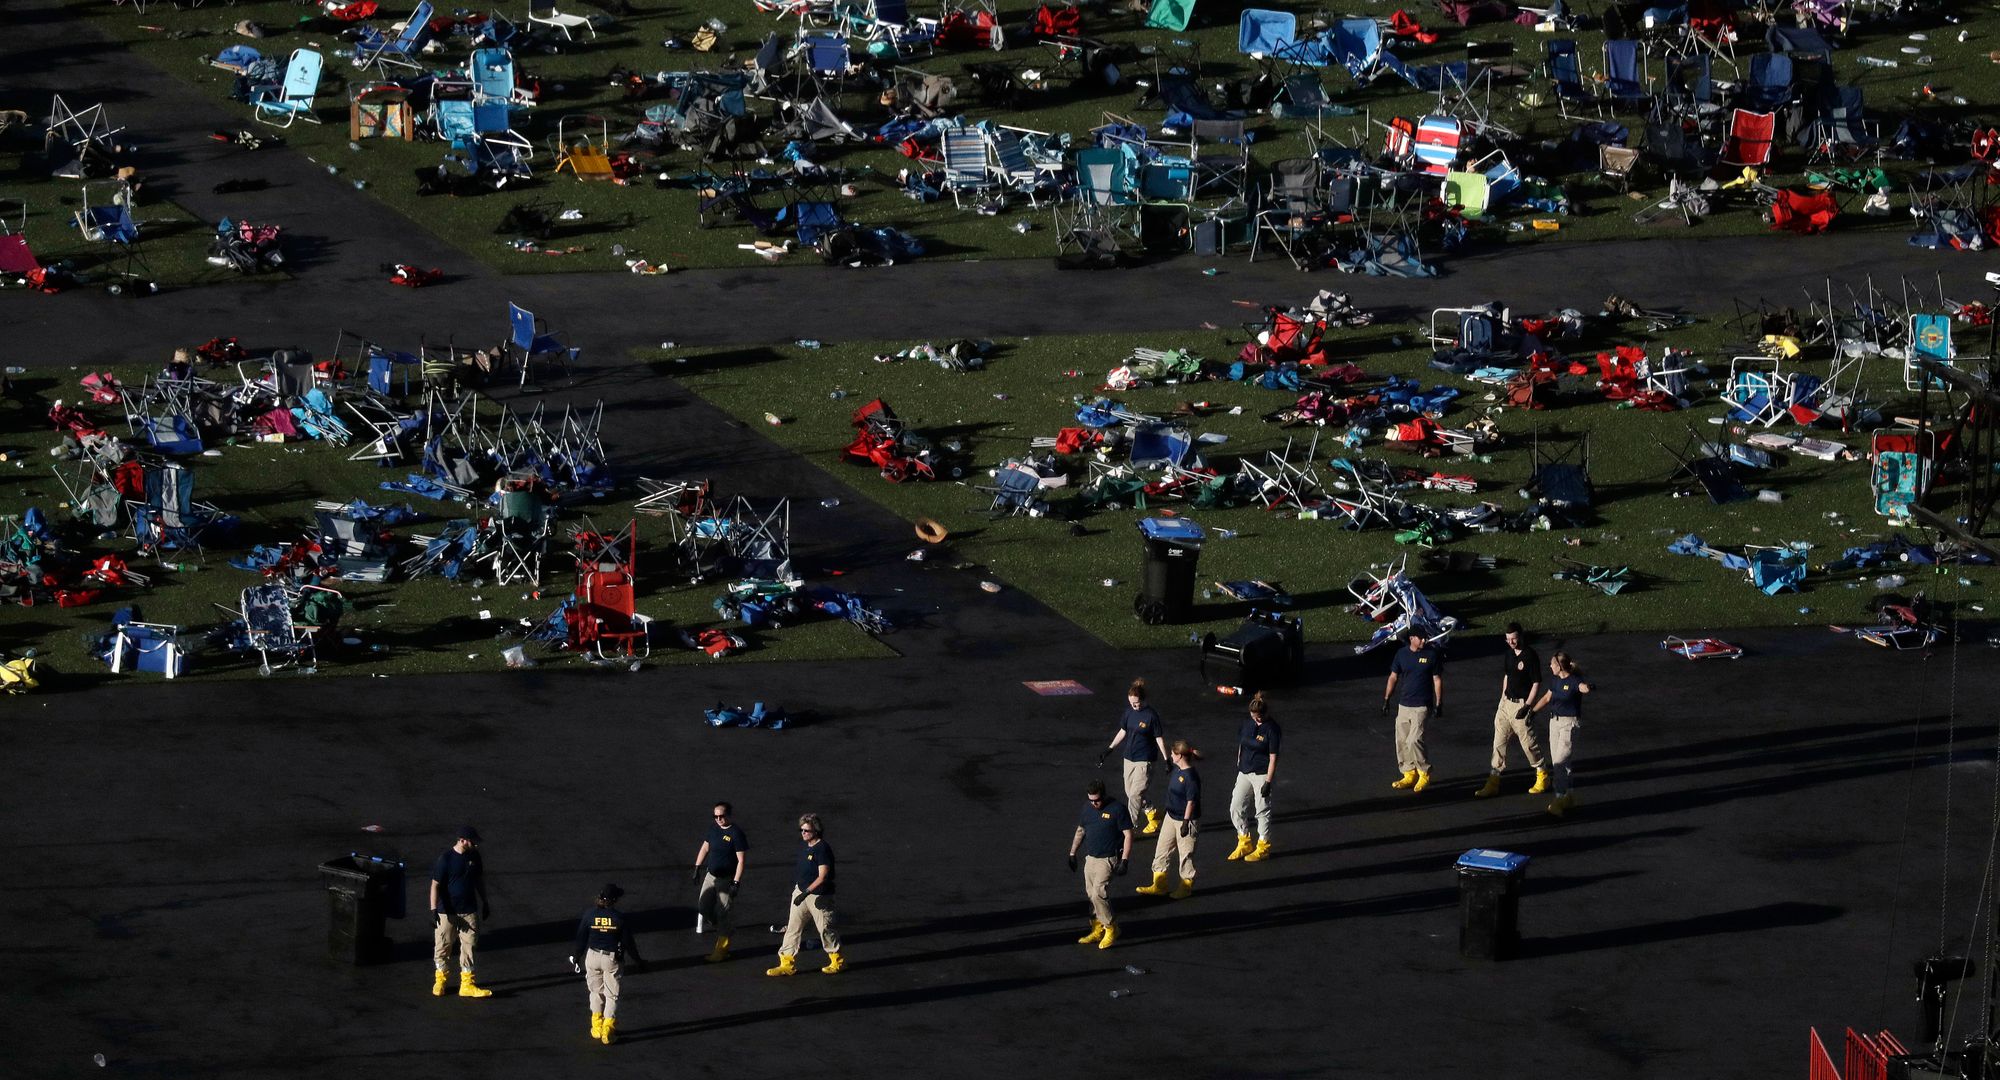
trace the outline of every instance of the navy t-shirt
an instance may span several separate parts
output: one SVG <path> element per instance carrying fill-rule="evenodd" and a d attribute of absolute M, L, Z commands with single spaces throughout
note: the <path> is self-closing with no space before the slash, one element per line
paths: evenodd
<path fill-rule="evenodd" d="M 1268 771 L 1271 756 L 1280 752 L 1280 728 L 1274 720 L 1266 720 L 1260 724 L 1254 719 L 1246 717 L 1239 732 L 1238 773 L 1263 773 Z"/>
<path fill-rule="evenodd" d="M 1175 820 L 1191 820 L 1199 817 L 1200 779 L 1197 770 L 1190 766 L 1173 768 L 1168 786 L 1165 805 L 1168 817 Z"/>
<path fill-rule="evenodd" d="M 821 839 L 817 844 L 800 843 L 794 883 L 801 889 L 807 889 L 811 887 L 822 865 L 827 869 L 826 880 L 817 891 L 817 895 L 831 897 L 835 891 L 834 853 L 829 843 Z"/>
<path fill-rule="evenodd" d="M 1083 854 L 1093 857 L 1119 858 L 1123 850 L 1123 833 L 1133 828 L 1132 820 L 1123 805 L 1114 801 L 1107 801 L 1099 806 L 1093 806 L 1086 802 L 1080 814 L 1079 825 L 1084 831 Z"/>
<path fill-rule="evenodd" d="M 479 906 L 478 897 L 482 867 L 477 851 L 462 853 L 448 848 L 440 855 L 433 868 L 432 880 L 440 884 L 440 908 L 451 914 L 476 914 Z"/>
<path fill-rule="evenodd" d="M 608 952 L 621 956 L 629 953 L 638 960 L 636 944 L 631 935 L 623 914 L 614 908 L 606 908 L 593 905 L 584 912 L 580 920 L 576 940 L 576 953 L 579 957 L 586 948 Z"/>
<path fill-rule="evenodd" d="M 1126 738 L 1121 747 L 1124 760 L 1143 763 L 1158 760 L 1158 753 L 1155 740 L 1164 736 L 1164 730 L 1158 715 L 1150 706 L 1143 705 L 1136 709 L 1126 709 L 1120 726 Z"/>
<path fill-rule="evenodd" d="M 1398 677 L 1397 686 L 1398 704 L 1410 707 L 1428 707 L 1435 704 L 1432 678 L 1441 674 L 1442 660 L 1436 651 L 1428 646 L 1419 651 L 1412 651 L 1406 646 L 1396 652 L 1390 672 Z"/>
<path fill-rule="evenodd" d="M 706 839 L 708 854 L 705 865 L 708 871 L 718 877 L 728 880 L 734 879 L 737 853 L 747 853 L 748 848 L 747 839 L 740 825 L 733 823 L 725 828 L 711 822 Z"/>
<path fill-rule="evenodd" d="M 1551 678 L 1545 685 L 1551 699 L 1549 710 L 1552 716 L 1566 716 L 1580 719 L 1584 696 L 1579 687 L 1583 680 L 1573 674 L 1562 678 Z"/>

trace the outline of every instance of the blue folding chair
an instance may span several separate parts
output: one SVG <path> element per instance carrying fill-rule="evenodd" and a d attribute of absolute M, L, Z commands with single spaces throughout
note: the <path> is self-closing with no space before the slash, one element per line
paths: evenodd
<path fill-rule="evenodd" d="M 1263 9 L 1246 8 L 1240 14 L 1238 49 L 1240 53 L 1253 56 L 1267 56 L 1279 53 L 1294 43 L 1296 31 L 1296 17 L 1293 13 Z"/>
<path fill-rule="evenodd" d="M 1373 18 L 1341 19 L 1333 28 L 1331 48 L 1332 58 L 1346 68 L 1352 77 L 1359 83 L 1365 83 L 1373 78 L 1384 57 L 1380 26 Z"/>
<path fill-rule="evenodd" d="M 1554 39 L 1547 42 L 1545 54 L 1547 71 L 1560 112 L 1567 119 L 1578 119 L 1578 115 L 1570 113 L 1570 105 L 1587 105 L 1595 115 L 1602 115 L 1602 100 L 1592 87 L 1583 80 L 1577 42 L 1571 39 Z"/>
<path fill-rule="evenodd" d="M 548 330 L 547 325 L 530 311 L 510 302 L 509 307 L 510 339 L 510 351 L 517 354 L 520 367 L 519 386 L 523 389 L 530 387 L 530 371 L 536 357 L 554 357 L 566 378 L 573 373 L 572 366 L 580 354 L 580 347 L 570 346 Z"/>
<path fill-rule="evenodd" d="M 517 86 L 515 59 L 510 49 L 493 46 L 474 50 L 468 64 L 475 88 L 475 103 L 496 103 L 513 108 L 527 108 L 536 104 L 531 94 Z"/>
<path fill-rule="evenodd" d="M 124 265 L 121 275 L 128 278 L 137 276 L 132 272 L 135 265 L 150 270 L 139 250 L 140 230 L 129 209 L 132 197 L 129 187 L 120 181 L 107 202 L 93 205 L 92 184 L 83 185 L 83 208 L 75 213 L 73 220 L 85 240 L 110 246 L 123 256 Z"/>
<path fill-rule="evenodd" d="M 1782 53 L 1762 53 L 1751 58 L 1748 82 L 1741 88 L 1739 103 L 1742 107 L 1758 112 L 1773 112 L 1790 102 L 1793 94 L 1794 66 L 1790 55 Z"/>
<path fill-rule="evenodd" d="M 1651 97 L 1646 82 L 1639 42 L 1629 39 L 1608 39 L 1604 44 L 1604 69 L 1606 90 L 1614 107 L 1642 107 L 1650 103 Z"/>
<path fill-rule="evenodd" d="M 252 101 L 255 119 L 274 126 L 289 127 L 295 120 L 302 119 L 314 123 L 321 122 L 313 111 L 313 101 L 323 68 L 323 56 L 312 49 L 296 49 L 290 56 L 281 82 L 257 87 L 253 92 Z"/>
<path fill-rule="evenodd" d="M 353 65 L 358 68 L 376 67 L 386 76 L 389 65 L 413 70 L 422 70 L 421 52 L 429 37 L 429 24 L 436 12 L 430 0 L 421 0 L 400 32 L 394 37 L 373 33 L 358 42 L 354 54 Z"/>

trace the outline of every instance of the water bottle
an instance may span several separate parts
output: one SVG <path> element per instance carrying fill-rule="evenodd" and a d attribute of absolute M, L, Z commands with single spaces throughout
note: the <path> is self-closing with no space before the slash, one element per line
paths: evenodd
<path fill-rule="evenodd" d="M 830 497 L 821 500 L 820 505 L 824 508 L 837 508 L 840 504 L 840 500 L 836 498 Z"/>
<path fill-rule="evenodd" d="M 1217 538 L 1221 540 L 1233 539 L 1238 535 L 1237 531 L 1229 529 L 1221 529 L 1216 532 Z"/>
<path fill-rule="evenodd" d="M 1128 974 L 1135 975 L 1144 975 L 1149 973 L 1148 969 L 1145 969 L 1133 964 L 1128 964 L 1123 968 Z"/>
<path fill-rule="evenodd" d="M 1875 584 L 1879 590 L 1889 590 L 1902 588 L 1907 584 L 1907 580 L 1902 574 L 1890 574 L 1876 579 Z"/>
<path fill-rule="evenodd" d="M 1117 999 L 1125 997 L 1131 994 L 1130 990 L 1123 988 L 1110 991 L 1109 996 L 1113 999 Z"/>
<path fill-rule="evenodd" d="M 350 141 L 349 146 L 350 151 L 359 152 L 361 147 L 358 141 Z"/>
<path fill-rule="evenodd" d="M 842 400 L 847 396 L 847 392 L 843 389 L 835 388 L 829 395 L 830 400 Z"/>
<path fill-rule="evenodd" d="M 808 339 L 797 339 L 795 344 L 799 347 L 809 350 L 819 350 L 822 346 L 822 342 L 817 339 Z"/>

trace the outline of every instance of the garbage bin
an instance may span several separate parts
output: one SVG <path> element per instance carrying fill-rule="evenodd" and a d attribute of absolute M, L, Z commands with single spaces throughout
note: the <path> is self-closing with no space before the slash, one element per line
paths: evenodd
<path fill-rule="evenodd" d="M 1503 960 L 1517 956 L 1519 946 L 1518 907 L 1519 891 L 1530 856 L 1487 849 L 1473 849 L 1462 855 L 1456 864 L 1459 886 L 1461 923 L 1459 951 L 1461 956 L 1470 959 Z"/>
<path fill-rule="evenodd" d="M 1147 518 L 1137 523 L 1145 539 L 1145 560 L 1142 577 L 1142 591 L 1134 603 L 1135 615 L 1149 625 L 1187 621 L 1191 611 L 1200 547 L 1205 534 L 1199 525 L 1183 518 Z"/>
<path fill-rule="evenodd" d="M 319 864 L 320 878 L 329 895 L 329 956 L 333 961 L 358 965 L 384 962 L 389 958 L 390 943 L 385 930 L 385 919 L 405 917 L 405 864 L 399 861 L 354 853 Z"/>
<path fill-rule="evenodd" d="M 1205 635 L 1201 642 L 1200 668 L 1204 682 L 1214 685 L 1232 686 L 1249 693 L 1293 680 L 1303 666 L 1303 643 L 1302 620 L 1253 609 L 1246 621 L 1230 635 L 1219 639 L 1212 633 Z"/>

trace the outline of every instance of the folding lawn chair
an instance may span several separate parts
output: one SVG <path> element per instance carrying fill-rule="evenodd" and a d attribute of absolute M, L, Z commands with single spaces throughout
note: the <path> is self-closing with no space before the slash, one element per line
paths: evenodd
<path fill-rule="evenodd" d="M 1603 52 L 1606 95 L 1614 109 L 1621 106 L 1628 109 L 1641 110 L 1650 105 L 1652 100 L 1644 64 L 1644 56 L 1637 41 L 1626 39 L 1606 39 Z"/>
<path fill-rule="evenodd" d="M 1570 111 L 1572 106 L 1588 106 L 1592 116 L 1600 117 L 1604 115 L 1604 101 L 1593 86 L 1584 79 L 1577 42 L 1570 39 L 1555 39 L 1547 42 L 1545 48 L 1546 68 L 1561 115 L 1566 119 L 1581 119 L 1580 115 Z"/>
<path fill-rule="evenodd" d="M 493 516 L 486 540 L 491 552 L 493 580 L 502 585 L 523 582 L 539 585 L 551 530 L 549 514 L 538 493 L 524 490 L 507 490 L 500 493 L 498 510 Z"/>
<path fill-rule="evenodd" d="M 799 39 L 797 54 L 804 62 L 797 67 L 801 73 L 810 77 L 823 96 L 834 96 L 844 91 L 852 59 L 846 37 L 842 34 L 817 32 L 804 35 Z"/>
<path fill-rule="evenodd" d="M 1738 108 L 1733 110 L 1719 157 L 1721 164 L 1735 168 L 1765 168 L 1769 164 L 1774 142 L 1776 119 L 1774 114 Z"/>
<path fill-rule="evenodd" d="M 1434 176 L 1443 177 L 1452 170 L 1459 158 L 1463 133 L 1460 121 L 1454 117 L 1433 115 L 1424 117 L 1417 126 L 1414 147 L 1415 156 L 1423 172 Z"/>
<path fill-rule="evenodd" d="M 295 665 L 309 671 L 314 663 L 313 639 L 296 624 L 293 617 L 291 598 L 281 583 L 266 583 L 245 588 L 240 595 L 241 613 L 248 647 L 258 652 L 260 659 L 259 674 L 268 676 L 281 667 Z M 273 664 L 273 656 L 278 657 L 279 663 Z"/>
<path fill-rule="evenodd" d="M 1872 435 L 1870 449 L 1870 480 L 1875 512 L 1893 519 L 1907 519 L 1929 491 L 1936 443 L 1934 434 L 1927 432 L 1880 430 Z"/>
<path fill-rule="evenodd" d="M 1523 490 L 1536 501 L 1537 508 L 1554 522 L 1572 527 L 1585 523 L 1594 502 L 1594 491 L 1589 474 L 1590 442 L 1588 433 L 1559 451 L 1552 445 L 1545 447 L 1538 432 L 1531 446 L 1531 475 Z"/>
<path fill-rule="evenodd" d="M 987 142 L 982 132 L 974 128 L 959 128 L 945 131 L 940 138 L 945 190 L 952 195 L 955 206 L 963 208 L 963 199 L 967 193 L 982 196 L 995 190 L 998 184 L 989 167 Z"/>
<path fill-rule="evenodd" d="M 1257 213 L 1250 258 L 1254 263 L 1261 248 L 1263 238 L 1268 235 L 1297 267 L 1303 270 L 1308 256 L 1307 241 L 1318 229 L 1321 222 L 1320 189 L 1320 168 L 1317 158 L 1295 158 L 1278 161 L 1271 168 L 1271 181 L 1262 206 Z"/>
<path fill-rule="evenodd" d="M 1364 85 L 1375 77 L 1378 68 L 1389 55 L 1384 49 L 1380 24 L 1372 18 L 1346 18 L 1336 21 L 1332 27 L 1330 48 L 1333 61 L 1345 68 L 1358 85 Z"/>
<path fill-rule="evenodd" d="M 274 126 L 289 127 L 297 118 L 320 124 L 313 110 L 313 101 L 323 68 L 323 56 L 316 51 L 302 48 L 290 53 L 281 83 L 254 87 L 252 94 L 253 116 L 260 121 Z"/>
<path fill-rule="evenodd" d="M 531 370 L 534 360 L 539 357 L 552 357 L 566 378 L 573 375 L 573 366 L 580 354 L 580 347 L 570 346 L 549 331 L 547 325 L 530 311 L 510 302 L 509 307 L 509 347 L 520 367 L 519 387 L 526 388 L 531 384 Z"/>
<path fill-rule="evenodd" d="M 574 31 L 579 28 L 588 31 L 593 41 L 598 35 L 591 18 L 562 12 L 553 4 L 537 8 L 535 0 L 531 0 L 528 18 L 529 26 L 542 26 L 561 31 L 565 40 L 574 40 Z"/>
<path fill-rule="evenodd" d="M 1256 58 L 1266 57 L 1283 51 L 1294 43 L 1297 25 L 1297 18 L 1293 13 L 1264 9 L 1244 8 L 1239 17 L 1238 52 Z"/>
<path fill-rule="evenodd" d="M 608 132 L 608 121 L 600 116 L 572 117 L 565 114 L 558 122 L 557 145 L 558 162 L 554 170 L 557 174 L 568 168 L 580 181 L 607 181 L 615 179 L 615 175 L 608 153 L 608 148 L 611 144 Z M 579 120 L 580 133 L 574 138 L 567 135 L 566 124 L 573 118 Z M 588 129 L 591 121 L 598 123 L 599 131 L 594 139 Z"/>
<path fill-rule="evenodd" d="M 391 66 L 417 71 L 422 69 L 421 55 L 430 33 L 429 25 L 436 12 L 430 0 L 420 0 L 399 32 L 391 36 L 370 31 L 356 46 L 353 55 L 353 66 L 357 68 L 375 67 L 382 76 L 387 77 Z"/>
<path fill-rule="evenodd" d="M 992 157 L 991 174 L 1002 190 L 1026 195 L 1032 207 L 1039 209 L 1039 192 L 1049 181 L 1044 168 L 1029 157 L 1025 136 L 1048 137 L 1040 133 L 1001 126 L 984 133 Z"/>
<path fill-rule="evenodd" d="M 1186 30 L 1196 5 L 1196 0 L 1151 0 L 1146 23 L 1147 28 L 1163 29 L 1178 33 Z"/>
<path fill-rule="evenodd" d="M 498 103 L 513 108 L 527 108 L 536 105 L 536 100 L 530 91 L 517 85 L 515 60 L 512 51 L 504 47 L 493 46 L 473 50 L 467 66 L 474 83 L 475 101 L 482 103 Z"/>
<path fill-rule="evenodd" d="M 1751 60 L 1748 80 L 1738 88 L 1737 106 L 1756 112 L 1775 112 L 1791 103 L 1793 96 L 1794 67 L 1790 55 L 1782 53 L 1765 53 L 1754 56 Z"/>
<path fill-rule="evenodd" d="M 1770 360 L 1763 357 L 1740 356 L 1732 358 L 1729 378 L 1721 397 L 1730 410 L 1730 418 L 1767 428 L 1787 417 L 1788 377 Z"/>
<path fill-rule="evenodd" d="M 85 183 L 82 189 L 82 207 L 74 216 L 74 221 L 85 240 L 107 245 L 123 257 L 123 265 L 119 273 L 122 278 L 135 279 L 134 266 L 144 269 L 149 276 L 152 272 L 139 247 L 141 236 L 139 224 L 131 214 L 132 190 L 124 180 L 111 185 L 108 201 L 93 204 L 93 198 L 106 198 L 100 195 L 93 196 L 93 185 Z M 101 184 L 96 187 L 101 191 L 106 185 Z"/>

